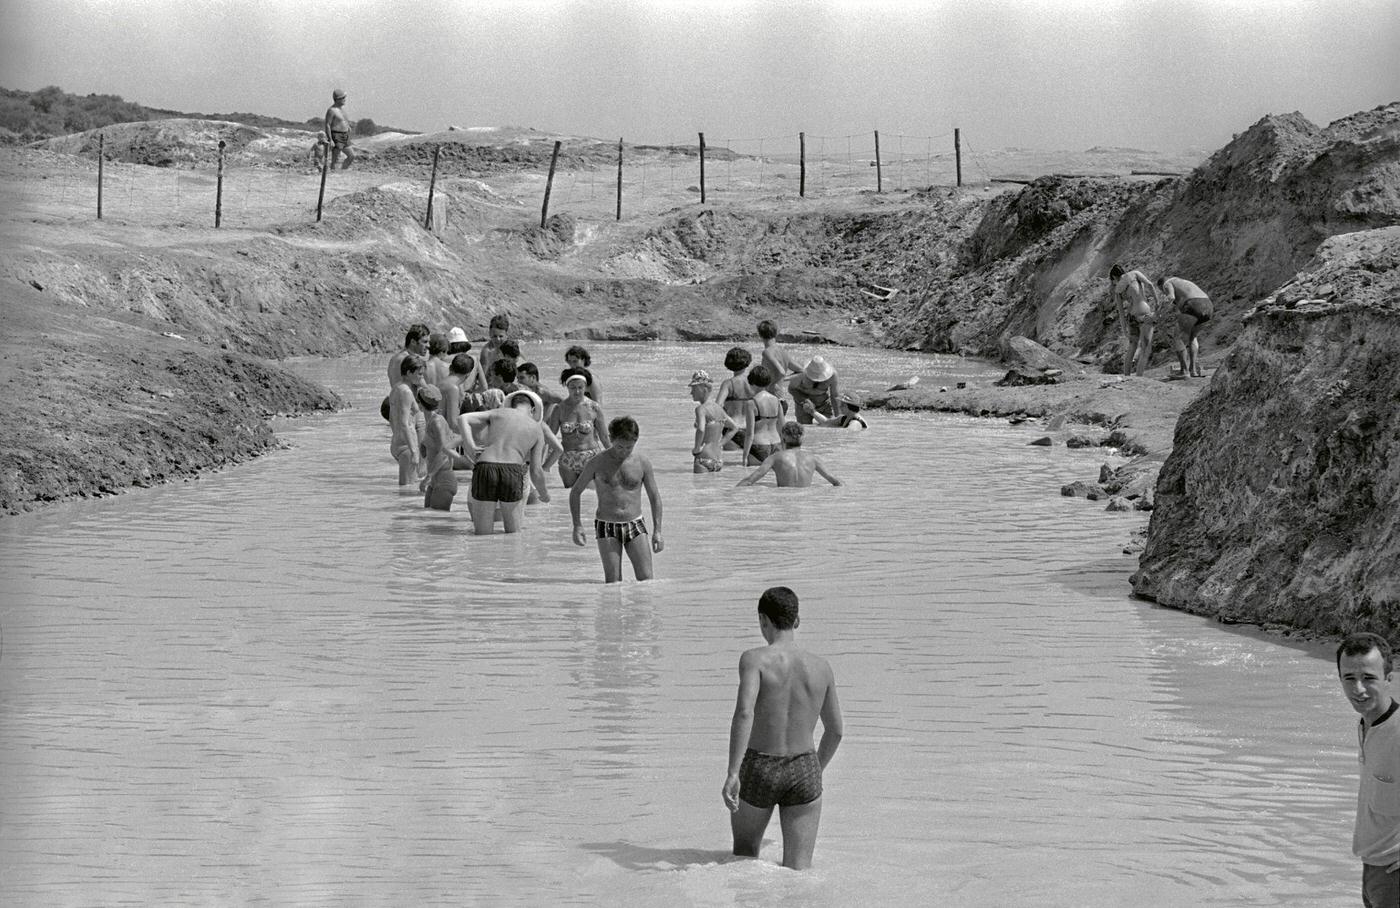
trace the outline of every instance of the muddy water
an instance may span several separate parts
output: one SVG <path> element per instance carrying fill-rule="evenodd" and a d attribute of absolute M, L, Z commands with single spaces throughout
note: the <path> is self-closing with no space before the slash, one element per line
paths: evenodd
<path fill-rule="evenodd" d="M 1352 905 L 1358 868 L 1348 852 L 1356 770 L 1352 721 L 1324 649 L 1295 649 L 1126 598 L 1130 560 L 1116 553 L 1140 519 L 1054 494 L 1060 482 L 1095 473 L 1104 453 L 1025 447 L 1032 430 L 949 416 L 875 414 L 872 432 L 815 434 L 810 443 L 848 487 L 734 489 L 741 471 L 693 477 L 685 378 L 696 365 L 720 371 L 721 346 L 601 345 L 595 351 L 609 415 L 636 414 L 665 497 L 665 547 L 654 583 L 604 586 L 594 550 L 571 545 L 564 496 L 532 510 L 520 536 L 470 537 L 466 511 L 431 515 L 396 490 L 379 403 L 381 359 L 298 364 L 355 402 L 353 411 L 284 425 L 287 451 L 197 482 L 0 521 L 3 651 L 0 655 L 0 902 L 18 905 L 276 904 L 943 905 Z M 814 871 L 782 872 L 776 823 L 760 862 L 727 859 L 727 816 L 719 798 L 739 651 L 760 642 L 753 608 L 759 591 L 783 582 L 803 595 L 802 639 L 831 658 L 840 682 L 848 735 L 831 768 Z M 836 351 L 849 385 L 871 389 L 913 373 L 944 385 L 980 372 L 960 360 Z M 563 344 L 529 345 L 525 353 L 559 368 Z"/>

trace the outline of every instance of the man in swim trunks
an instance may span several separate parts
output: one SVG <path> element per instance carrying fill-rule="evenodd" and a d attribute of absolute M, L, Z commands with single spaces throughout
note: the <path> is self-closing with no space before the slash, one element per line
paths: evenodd
<path fill-rule="evenodd" d="M 705 370 L 697 370 L 692 376 L 689 384 L 692 400 L 696 402 L 695 415 L 695 438 L 692 450 L 694 474 L 718 472 L 722 469 L 721 446 L 739 430 L 737 424 L 716 402 L 710 399 L 713 381 Z"/>
<path fill-rule="evenodd" d="M 798 647 L 794 636 L 799 623 L 797 595 L 787 587 L 771 587 L 761 595 L 758 605 L 760 631 L 768 645 L 748 650 L 740 657 L 738 695 L 730 730 L 728 770 L 721 795 L 730 812 L 734 855 L 757 858 L 774 807 L 779 807 L 783 838 L 783 866 L 797 871 L 810 867 L 820 820 L 822 800 L 822 773 L 834 756 L 843 735 L 843 722 L 832 669 L 825 659 Z M 818 717 L 824 727 L 819 746 L 813 749 L 813 735 Z"/>
<path fill-rule="evenodd" d="M 763 344 L 760 364 L 768 368 L 774 378 L 770 391 L 787 405 L 787 397 L 788 381 L 803 372 L 803 365 L 794 359 L 788 351 L 777 343 L 778 327 L 772 320 L 766 319 L 757 324 L 757 332 Z"/>
<path fill-rule="evenodd" d="M 1198 337 L 1203 325 L 1213 317 L 1213 306 L 1205 292 L 1194 283 L 1179 277 L 1162 277 L 1158 284 L 1167 300 L 1175 306 L 1177 312 L 1174 347 L 1181 369 L 1181 377 L 1202 377 L 1204 374 L 1198 363 L 1199 345 Z"/>
<path fill-rule="evenodd" d="M 354 158 L 350 145 L 350 135 L 351 123 L 344 108 L 347 93 L 337 88 L 333 93 L 333 103 L 326 113 L 324 123 L 324 134 L 331 148 L 330 152 L 331 156 L 330 167 L 333 168 L 342 153 L 345 159 L 341 169 L 349 169 Z"/>
<path fill-rule="evenodd" d="M 1157 317 L 1156 312 L 1159 301 L 1155 287 L 1145 274 L 1137 270 L 1127 271 L 1115 263 L 1110 270 L 1110 278 L 1113 283 L 1111 295 L 1121 318 L 1125 318 L 1130 329 L 1128 358 L 1123 367 L 1123 375 L 1134 369 L 1138 376 L 1145 374 L 1151 354 L 1151 345 Z"/>
<path fill-rule="evenodd" d="M 1363 861 L 1362 894 L 1365 908 L 1389 908 L 1400 904 L 1400 702 L 1395 698 L 1392 686 L 1395 665 L 1393 648 L 1386 639 L 1374 633 L 1357 633 L 1344 638 L 1336 652 L 1336 665 L 1343 692 L 1360 719 L 1358 728 L 1360 779 L 1352 852 Z"/>
<path fill-rule="evenodd" d="M 836 402 L 839 396 L 838 380 L 835 369 L 821 356 L 814 356 L 803 369 L 803 373 L 792 380 L 788 388 L 796 407 L 795 416 L 800 423 L 812 423 L 812 418 L 803 406 L 804 402 L 810 402 L 818 413 L 828 417 L 836 415 Z"/>
<path fill-rule="evenodd" d="M 402 380 L 392 388 L 388 400 L 391 431 L 391 454 L 399 464 L 398 484 L 403 487 L 424 474 L 420 448 L 422 442 L 417 424 L 421 418 L 416 399 L 417 390 L 424 385 L 425 362 L 421 357 L 410 355 L 401 360 L 400 367 Z"/>
<path fill-rule="evenodd" d="M 474 531 L 478 535 L 492 534 L 496 510 L 500 509 L 504 530 L 507 534 L 518 532 L 527 495 L 526 486 L 529 479 L 542 502 L 550 501 L 543 470 L 546 446 L 542 421 L 543 405 L 531 391 L 519 390 L 507 396 L 504 407 L 465 415 L 464 422 L 472 431 L 485 430 L 486 444 L 476 458 L 468 500 Z"/>
<path fill-rule="evenodd" d="M 774 471 L 778 487 L 811 487 L 814 473 L 818 473 L 835 487 L 843 483 L 827 471 L 818 457 L 800 449 L 805 428 L 798 422 L 789 422 L 782 425 L 781 433 L 784 449 L 772 454 L 764 460 L 760 468 L 740 481 L 737 485 L 753 485 L 770 470 Z"/>
<path fill-rule="evenodd" d="M 586 546 L 586 534 L 580 517 L 582 491 L 592 483 L 597 489 L 597 507 L 594 524 L 595 536 L 607 584 L 622 580 L 622 556 L 625 550 L 638 581 L 650 580 L 653 575 L 652 554 L 661 552 L 665 546 L 661 535 L 662 505 L 650 460 L 635 451 L 640 432 L 637 422 L 627 415 L 612 419 L 607 428 L 612 445 L 588 460 L 570 489 L 570 504 L 574 544 Z M 649 501 L 654 529 L 650 536 L 641 512 L 641 493 L 644 488 Z"/>

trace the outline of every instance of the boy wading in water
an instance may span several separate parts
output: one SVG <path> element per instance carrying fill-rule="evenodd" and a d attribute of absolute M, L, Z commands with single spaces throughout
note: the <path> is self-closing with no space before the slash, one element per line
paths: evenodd
<path fill-rule="evenodd" d="M 797 595 L 787 587 L 771 587 L 763 593 L 758 603 L 759 627 L 767 645 L 745 651 L 740 658 L 738 695 L 730 733 L 728 773 L 721 794 L 730 811 L 734 855 L 756 858 L 775 805 L 779 809 L 783 840 L 783 867 L 799 870 L 810 867 L 821 816 L 822 774 L 838 748 L 844 730 L 833 673 L 826 659 L 799 648 L 794 637 L 799 621 Z M 813 751 L 813 734 L 819 717 L 824 729 L 819 746 Z"/>
<path fill-rule="evenodd" d="M 780 434 L 785 448 L 768 456 L 763 462 L 760 468 L 741 480 L 738 485 L 753 485 L 771 470 L 776 475 L 778 487 L 810 487 L 815 473 L 819 474 L 834 486 L 842 485 L 841 481 L 828 472 L 818 457 L 801 449 L 804 427 L 795 421 L 783 424 Z"/>
<path fill-rule="evenodd" d="M 665 546 L 661 536 L 662 506 L 651 463 L 645 456 L 634 452 L 640 434 L 638 424 L 629 415 L 613 419 L 607 427 L 612 446 L 591 458 L 582 468 L 570 491 L 570 508 L 573 526 L 572 539 L 577 546 L 586 546 L 586 534 L 580 518 L 582 491 L 596 480 L 597 506 L 595 521 L 595 536 L 607 583 L 620 582 L 622 578 L 622 556 L 625 551 L 632 564 L 637 581 L 652 578 L 652 554 L 661 552 Z M 641 512 L 641 489 L 646 491 L 650 504 L 654 529 L 650 536 Z"/>

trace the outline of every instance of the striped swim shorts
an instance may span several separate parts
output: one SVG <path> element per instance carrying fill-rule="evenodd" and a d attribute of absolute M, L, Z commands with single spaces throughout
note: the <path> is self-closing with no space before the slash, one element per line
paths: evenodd
<path fill-rule="evenodd" d="M 596 539 L 617 538 L 623 546 L 628 545 L 632 540 L 649 534 L 643 517 L 639 517 L 629 521 L 614 522 L 594 518 Z"/>

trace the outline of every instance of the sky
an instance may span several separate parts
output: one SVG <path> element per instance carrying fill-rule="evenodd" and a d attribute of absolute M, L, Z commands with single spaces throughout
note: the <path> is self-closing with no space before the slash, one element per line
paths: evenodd
<path fill-rule="evenodd" d="M 711 145 L 796 136 L 839 138 L 873 132 L 946 143 L 957 126 L 967 147 L 1077 150 L 1107 145 L 1163 151 L 1214 150 L 1266 114 L 1300 111 L 1318 125 L 1400 98 L 1400 0 L 824 0 L 319 0 L 3 0 L 0 4 L 0 87 L 30 90 L 55 84 L 72 93 L 113 93 L 151 107 L 203 112 L 252 112 L 298 120 L 323 115 L 333 88 L 346 89 L 350 116 L 417 131 L 507 125 L 639 143 L 695 142 L 700 131 Z"/>

